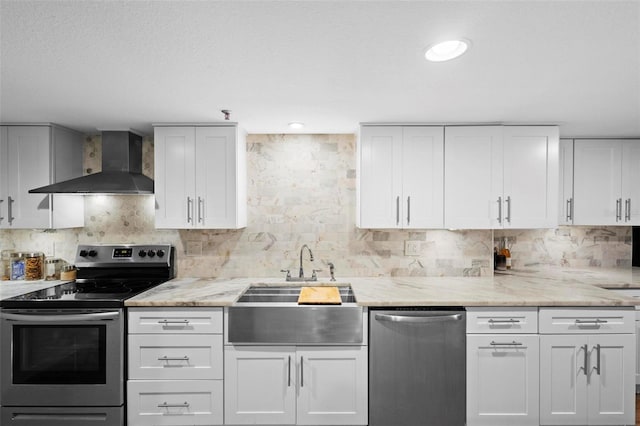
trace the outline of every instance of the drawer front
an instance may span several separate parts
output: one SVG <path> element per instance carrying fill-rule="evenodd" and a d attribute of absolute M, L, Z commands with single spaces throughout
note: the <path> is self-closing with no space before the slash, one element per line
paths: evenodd
<path fill-rule="evenodd" d="M 167 381 L 141 381 L 133 380 L 128 382 L 128 398 L 127 417 L 129 425 L 144 426 L 167 425 L 211 425 L 223 423 L 223 385 L 221 380 Z"/>
<path fill-rule="evenodd" d="M 222 308 L 177 308 L 173 309 L 143 308 L 131 308 L 128 310 L 129 316 L 129 334 L 147 333 L 168 334 L 200 334 L 205 333 L 222 334 L 223 330 L 223 321 Z"/>
<path fill-rule="evenodd" d="M 632 308 L 619 309 L 613 308 L 609 309 L 605 308 L 590 309 L 578 308 L 541 308 L 539 312 L 540 334 L 578 334 L 583 333 L 594 334 L 607 333 L 612 334 L 631 333 L 635 333 L 635 310 Z"/>
<path fill-rule="evenodd" d="M 538 311 L 536 307 L 528 307 L 526 308 L 467 308 L 467 333 L 483 333 L 487 334 L 508 333 L 513 334 L 538 333 Z"/>
<path fill-rule="evenodd" d="M 223 335 L 179 335 L 135 334 L 129 336 L 129 378 L 134 379 L 223 379 Z"/>

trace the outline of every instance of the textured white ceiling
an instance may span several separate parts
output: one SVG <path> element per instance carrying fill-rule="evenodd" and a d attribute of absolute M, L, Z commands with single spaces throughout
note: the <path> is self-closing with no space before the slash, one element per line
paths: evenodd
<path fill-rule="evenodd" d="M 61 1 L 0 0 L 0 120 L 6 122 L 55 122 L 90 133 L 103 128 L 132 128 L 151 133 L 151 122 L 210 122 L 223 120 L 220 109 L 232 109 L 232 118 L 252 134 L 289 132 L 288 121 L 306 122 L 305 133 L 354 133 L 359 122 L 464 122 L 559 123 L 563 136 L 640 136 L 640 1 L 141 1 Z M 433 42 L 462 35 L 474 43 L 466 56 L 447 63 L 428 63 L 423 56 L 425 48 Z"/>

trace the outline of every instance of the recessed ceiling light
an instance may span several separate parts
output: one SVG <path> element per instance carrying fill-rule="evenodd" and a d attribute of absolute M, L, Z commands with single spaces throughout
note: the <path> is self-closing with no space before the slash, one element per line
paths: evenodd
<path fill-rule="evenodd" d="M 461 39 L 459 40 L 450 40 L 438 43 L 429 47 L 425 54 L 426 59 L 433 62 L 440 62 L 453 59 L 465 53 L 470 45 L 468 40 Z"/>
<path fill-rule="evenodd" d="M 289 128 L 294 129 L 301 129 L 305 127 L 304 123 L 300 122 L 291 122 L 288 124 Z"/>

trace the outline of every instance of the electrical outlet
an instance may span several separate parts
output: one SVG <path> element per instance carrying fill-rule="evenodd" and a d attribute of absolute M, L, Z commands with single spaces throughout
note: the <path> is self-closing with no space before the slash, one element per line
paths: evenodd
<path fill-rule="evenodd" d="M 420 241 L 413 241 L 407 240 L 405 242 L 405 246 L 404 251 L 405 256 L 419 256 L 421 251 L 421 246 Z"/>
<path fill-rule="evenodd" d="M 203 248 L 203 246 L 202 241 L 187 241 L 186 244 L 186 248 L 185 252 L 186 256 L 202 256 Z"/>

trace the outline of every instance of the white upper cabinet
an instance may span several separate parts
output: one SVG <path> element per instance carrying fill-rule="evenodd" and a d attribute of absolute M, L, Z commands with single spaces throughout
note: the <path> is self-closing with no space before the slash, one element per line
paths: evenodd
<path fill-rule="evenodd" d="M 84 227 L 84 198 L 78 195 L 52 194 L 28 194 L 29 190 L 82 175 L 82 148 L 83 140 L 81 134 L 71 130 L 51 125 L 10 125 L 1 127 L 0 136 L 0 229 L 36 229 Z"/>
<path fill-rule="evenodd" d="M 446 127 L 445 135 L 445 227 L 469 229 L 512 228 L 550 228 L 557 225 L 558 169 L 558 130 L 556 126 L 466 126 L 462 127 Z"/>
<path fill-rule="evenodd" d="M 574 143 L 574 209 L 575 215 L 573 223 L 577 225 L 636 225 L 640 223 L 640 186 L 636 183 L 640 181 L 640 140 L 582 139 L 576 139 Z"/>
<path fill-rule="evenodd" d="M 400 228 L 409 229 L 442 228 L 443 222 L 443 126 L 401 126 L 363 125 L 361 131 L 358 146 L 358 202 L 357 225 L 362 228 Z"/>
<path fill-rule="evenodd" d="M 157 126 L 154 131 L 156 220 L 156 227 L 180 229 L 201 228 L 235 229 L 246 226 L 246 151 L 244 135 L 235 124 L 204 126 Z"/>
<path fill-rule="evenodd" d="M 561 139 L 559 151 L 560 177 L 558 209 L 559 213 L 558 222 L 561 225 L 569 225 L 573 224 L 574 200 L 573 187 L 574 175 L 574 143 L 573 139 Z"/>

